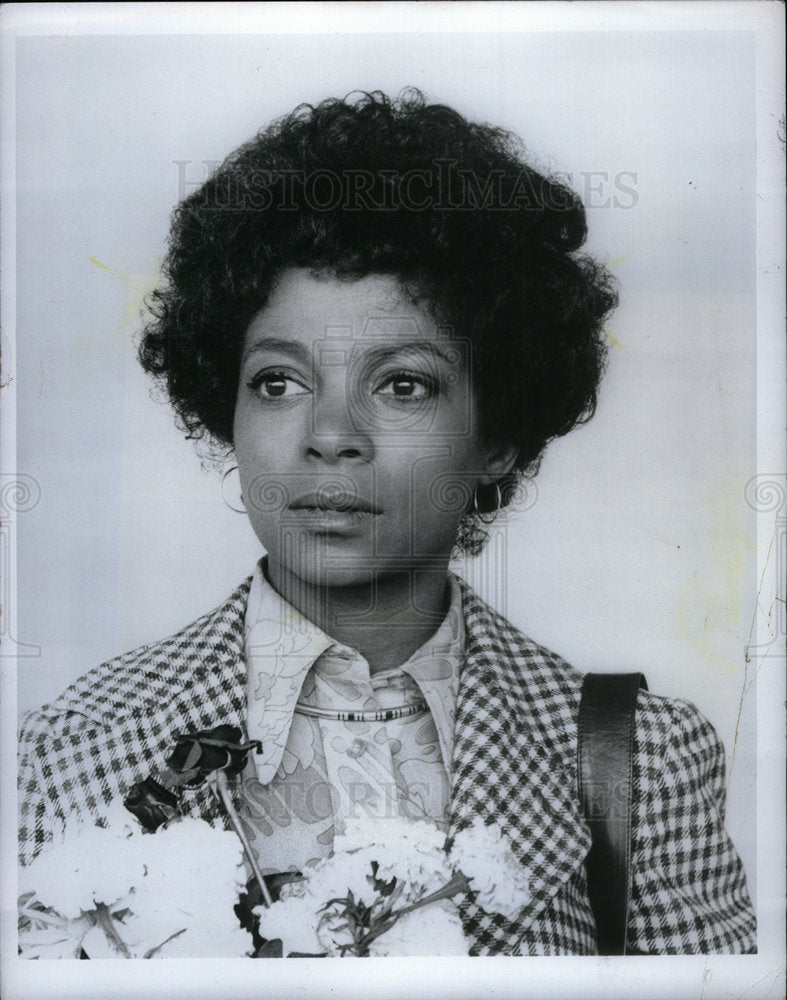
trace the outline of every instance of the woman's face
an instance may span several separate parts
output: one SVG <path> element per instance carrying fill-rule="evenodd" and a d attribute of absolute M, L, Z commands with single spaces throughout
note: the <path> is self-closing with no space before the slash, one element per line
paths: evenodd
<path fill-rule="evenodd" d="M 389 571 L 445 567 L 475 484 L 504 472 L 481 441 L 471 379 L 469 346 L 436 324 L 426 307 L 413 306 L 394 277 L 375 274 L 351 283 L 293 268 L 282 275 L 264 308 L 253 318 L 245 336 L 234 422 L 234 443 L 244 501 L 254 530 L 267 551 L 274 571 L 284 570 L 311 584 L 362 582 Z"/>

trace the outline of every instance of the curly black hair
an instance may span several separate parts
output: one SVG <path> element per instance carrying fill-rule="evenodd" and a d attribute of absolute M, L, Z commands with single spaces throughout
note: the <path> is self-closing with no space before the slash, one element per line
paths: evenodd
<path fill-rule="evenodd" d="M 547 442 L 593 416 L 607 352 L 601 323 L 617 302 L 613 279 L 599 263 L 578 252 L 587 235 L 585 209 L 575 192 L 527 164 L 520 139 L 505 130 L 468 121 L 446 105 L 427 104 L 420 91 L 406 90 L 395 101 L 376 91 L 299 107 L 240 147 L 174 211 L 162 282 L 149 301 L 152 318 L 143 331 L 138 355 L 145 370 L 163 383 L 185 433 L 216 448 L 230 451 L 242 342 L 251 318 L 263 307 L 277 277 L 288 267 L 304 267 L 350 280 L 374 273 L 395 275 L 414 297 L 429 304 L 434 316 L 472 344 L 472 367 L 483 433 L 488 440 L 516 448 L 516 469 L 480 498 L 479 513 L 509 503 L 522 476 L 534 474 Z M 466 550 L 477 551 L 482 541 L 477 528 L 465 524 L 460 541 Z"/>

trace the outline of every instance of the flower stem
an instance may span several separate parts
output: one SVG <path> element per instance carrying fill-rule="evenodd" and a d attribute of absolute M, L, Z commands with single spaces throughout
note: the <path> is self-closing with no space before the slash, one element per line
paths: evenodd
<path fill-rule="evenodd" d="M 95 908 L 97 925 L 103 930 L 106 937 L 110 943 L 124 958 L 128 959 L 133 958 L 127 946 L 118 933 L 113 923 L 109 908 L 103 903 L 98 903 Z"/>
<path fill-rule="evenodd" d="M 465 893 L 469 891 L 469 885 L 466 877 L 461 872 L 457 872 L 446 885 L 427 896 L 419 900 L 414 903 L 397 910 L 392 911 L 391 915 L 397 918 L 438 900 L 450 898 L 460 892 Z"/>
<path fill-rule="evenodd" d="M 392 928 L 399 918 L 431 903 L 452 897 L 458 893 L 466 893 L 470 887 L 467 879 L 461 872 L 457 872 L 443 887 L 413 903 L 396 910 L 392 910 L 376 923 L 374 922 L 367 933 L 356 942 L 356 946 L 360 949 L 356 954 L 363 956 L 368 954 L 368 945 Z"/>
<path fill-rule="evenodd" d="M 144 959 L 150 959 L 166 944 L 186 931 L 188 928 L 182 928 L 172 934 L 158 945 L 146 951 L 143 956 Z"/>
<path fill-rule="evenodd" d="M 247 859 L 259 886 L 265 906 L 269 908 L 272 904 L 272 898 L 260 870 L 254 853 L 242 827 L 241 821 L 232 799 L 226 775 L 223 770 L 217 770 L 212 773 L 208 779 L 211 788 L 223 806 L 232 825 L 240 841 Z"/>

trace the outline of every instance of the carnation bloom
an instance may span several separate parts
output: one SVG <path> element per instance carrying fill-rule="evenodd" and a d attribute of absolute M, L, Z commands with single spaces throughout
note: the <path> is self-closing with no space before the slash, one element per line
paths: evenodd
<path fill-rule="evenodd" d="M 317 917 L 315 911 L 319 904 L 314 897 L 308 895 L 284 897 L 284 890 L 280 899 L 269 907 L 256 908 L 254 912 L 259 915 L 259 932 L 262 937 L 269 940 L 278 938 L 282 940 L 285 955 L 290 952 L 299 952 L 309 954 L 320 954 L 324 949 L 316 934 Z"/>
<path fill-rule="evenodd" d="M 135 953 L 141 955 L 162 943 L 173 934 L 178 934 L 156 951 L 156 957 L 242 957 L 252 949 L 248 933 L 241 928 L 233 909 L 243 888 L 245 880 L 241 846 L 233 832 L 213 828 L 200 819 L 184 819 L 153 835 L 139 835 L 144 847 L 153 847 L 146 852 L 147 876 L 135 891 L 129 905 L 132 911 L 121 934 Z"/>
<path fill-rule="evenodd" d="M 249 954 L 252 944 L 249 934 L 240 927 L 233 908 L 245 881 L 241 847 L 233 833 L 217 829 L 198 819 L 183 819 L 153 834 L 143 834 L 127 814 L 111 816 L 109 829 L 85 825 L 69 826 L 62 838 L 20 873 L 20 891 L 34 894 L 34 902 L 48 908 L 39 918 L 30 902 L 24 912 L 31 923 L 20 934 L 21 953 L 30 957 L 77 957 L 83 948 L 90 958 L 118 957 L 118 948 L 111 942 L 100 920 L 105 919 L 132 957 L 240 957 Z M 99 915 L 99 903 L 107 909 Z"/>
<path fill-rule="evenodd" d="M 472 825 L 456 835 L 450 852 L 449 859 L 454 869 L 459 870 L 469 879 L 478 904 L 484 910 L 498 913 L 510 920 L 514 919 L 530 898 L 529 883 L 525 872 L 513 852 L 512 845 L 498 824 L 485 825 L 477 819 Z"/>
<path fill-rule="evenodd" d="M 444 835 L 433 823 L 399 818 L 370 820 L 364 817 L 348 821 L 343 831 L 334 838 L 334 853 L 305 871 L 303 880 L 284 886 L 279 901 L 271 907 L 254 909 L 260 918 L 259 933 L 267 939 L 282 938 L 284 954 L 295 951 L 330 955 L 363 954 L 366 947 L 369 955 L 442 955 L 467 954 L 467 944 L 455 903 L 446 899 L 429 903 L 397 918 L 393 925 L 374 938 L 374 930 L 386 925 L 388 915 L 415 904 L 450 883 L 453 874 L 444 850 Z M 351 914 L 364 908 L 369 910 L 358 925 Z M 372 939 L 359 948 L 357 935 L 363 937 L 372 929 Z"/>
<path fill-rule="evenodd" d="M 404 956 L 433 956 L 468 955 L 468 944 L 456 905 L 450 899 L 429 904 L 403 916 L 387 931 L 370 944 L 369 956 L 383 957 Z"/>
<path fill-rule="evenodd" d="M 363 818 L 347 821 L 344 834 L 335 838 L 334 851 L 355 851 L 359 861 L 368 857 L 369 863 L 373 860 L 378 862 L 377 878 L 387 882 L 394 877 L 404 884 L 404 901 L 411 903 L 436 890 L 450 880 L 452 872 L 444 850 L 445 836 L 432 821 L 414 820 L 398 817 L 379 819 Z M 358 849 L 359 845 L 369 845 Z"/>
<path fill-rule="evenodd" d="M 145 873 L 143 854 L 139 849 L 139 838 L 127 837 L 125 831 L 78 824 L 68 827 L 57 841 L 20 872 L 19 893 L 33 892 L 40 902 L 67 919 L 78 918 L 82 912 L 92 910 L 100 902 L 112 908 L 129 894 L 133 886 L 141 881 Z"/>

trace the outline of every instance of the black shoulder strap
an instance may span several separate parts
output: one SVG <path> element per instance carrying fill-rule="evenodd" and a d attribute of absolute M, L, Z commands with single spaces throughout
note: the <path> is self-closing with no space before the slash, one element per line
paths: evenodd
<path fill-rule="evenodd" d="M 592 843 L 586 861 L 589 897 L 596 921 L 599 955 L 621 955 L 626 953 L 626 931 L 630 889 L 630 871 L 632 767 L 634 729 L 637 695 L 640 688 L 648 688 L 641 673 L 617 674 L 590 674 L 584 676 L 578 724 L 578 769 L 579 799 L 592 834 Z"/>

